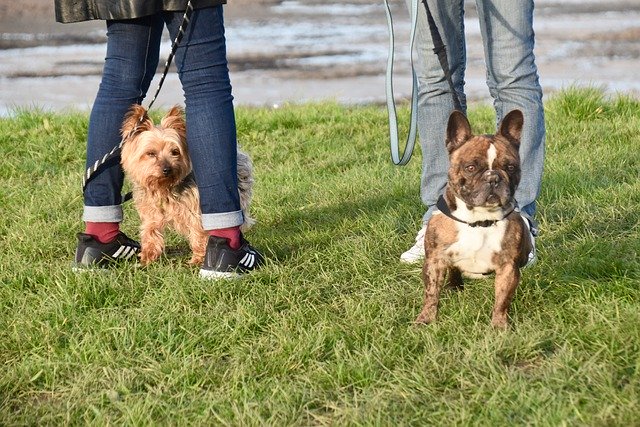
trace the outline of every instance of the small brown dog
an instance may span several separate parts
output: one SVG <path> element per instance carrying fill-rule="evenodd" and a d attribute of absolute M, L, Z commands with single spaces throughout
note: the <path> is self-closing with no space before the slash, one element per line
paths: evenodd
<path fill-rule="evenodd" d="M 141 220 L 141 243 L 140 262 L 145 265 L 157 259 L 164 250 L 164 229 L 171 227 L 188 239 L 192 252 L 190 264 L 201 264 L 206 250 L 208 235 L 202 227 L 198 190 L 193 177 L 191 163 L 188 153 L 186 139 L 186 127 L 183 110 L 177 106 L 173 107 L 156 127 L 148 116 L 145 108 L 139 105 L 133 105 L 126 116 L 122 128 L 122 135 L 126 138 L 121 152 L 121 163 L 126 176 L 133 184 L 133 198 Z M 255 222 L 249 215 L 249 207 L 252 195 L 253 178 L 251 161 L 247 154 L 238 150 L 238 181 L 241 207 L 245 220 L 240 229 L 245 230 Z"/>
<path fill-rule="evenodd" d="M 517 209 L 514 194 L 520 180 L 520 160 L 518 152 L 523 121 L 522 111 L 513 110 L 501 121 L 497 135 L 474 136 L 467 118 L 460 111 L 454 111 L 450 116 L 447 129 L 446 144 L 450 160 L 447 186 L 437 205 L 438 210 L 428 222 L 425 238 L 425 260 L 423 268 L 423 279 L 425 286 L 425 301 L 416 323 L 430 323 L 436 319 L 440 292 L 448 276 L 448 285 L 454 288 L 463 288 L 462 276 L 479 277 L 495 272 L 495 300 L 491 324 L 502 329 L 508 326 L 507 312 L 516 288 L 520 280 L 520 267 L 525 265 L 533 244 L 527 226 Z"/>

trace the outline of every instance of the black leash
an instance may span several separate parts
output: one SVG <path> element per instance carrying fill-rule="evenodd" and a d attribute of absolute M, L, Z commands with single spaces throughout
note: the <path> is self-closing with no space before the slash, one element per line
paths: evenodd
<path fill-rule="evenodd" d="M 179 44 L 184 36 L 185 30 L 190 22 L 192 12 L 193 8 L 190 0 L 188 0 L 187 4 L 178 33 L 172 44 L 171 51 L 165 63 L 164 69 L 155 93 L 146 110 L 149 111 L 156 100 L 163 85 L 176 52 Z M 82 192 L 84 193 L 87 184 L 96 174 L 102 167 L 106 163 L 114 158 L 120 156 L 122 147 L 127 139 L 134 134 L 145 116 L 142 116 L 139 123 L 128 133 L 122 137 L 121 142 L 108 153 L 87 169 L 83 177 L 82 186 Z M 132 193 L 130 192 L 121 197 L 123 203 L 132 198 Z"/>

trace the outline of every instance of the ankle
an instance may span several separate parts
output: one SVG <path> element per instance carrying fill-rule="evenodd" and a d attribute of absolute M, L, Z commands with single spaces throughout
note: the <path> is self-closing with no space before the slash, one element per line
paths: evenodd
<path fill-rule="evenodd" d="M 88 234 L 92 236 L 101 243 L 108 243 L 112 241 L 116 238 L 120 231 L 119 227 L 119 223 L 115 222 L 85 222 L 85 234 Z"/>
<path fill-rule="evenodd" d="M 208 230 L 209 235 L 226 239 L 230 247 L 234 250 L 240 249 L 241 243 L 241 237 L 240 226 L 235 226 L 237 227 L 233 227 L 218 229 Z"/>

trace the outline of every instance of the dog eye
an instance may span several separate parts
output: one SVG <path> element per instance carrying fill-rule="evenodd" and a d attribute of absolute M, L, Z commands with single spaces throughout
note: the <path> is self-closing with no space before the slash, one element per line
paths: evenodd
<path fill-rule="evenodd" d="M 156 157 L 156 153 L 152 151 L 150 151 L 145 154 L 149 157 Z"/>
<path fill-rule="evenodd" d="M 180 155 L 180 151 L 177 149 L 175 149 L 171 151 L 171 155 L 174 156 L 178 156 Z"/>
<path fill-rule="evenodd" d="M 506 166 L 506 170 L 509 172 L 511 172 L 515 171 L 516 167 L 514 165 L 510 164 Z"/>
<path fill-rule="evenodd" d="M 466 165 L 464 169 L 465 169 L 466 172 L 472 173 L 476 171 L 476 166 L 472 164 L 468 165 Z"/>

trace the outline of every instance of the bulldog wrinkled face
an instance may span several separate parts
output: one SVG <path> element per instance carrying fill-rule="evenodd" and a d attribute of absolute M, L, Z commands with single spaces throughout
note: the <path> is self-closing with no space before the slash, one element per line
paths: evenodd
<path fill-rule="evenodd" d="M 456 195 L 470 208 L 476 207 L 495 208 L 505 206 L 512 202 L 515 191 L 519 183 L 521 174 L 520 169 L 519 142 L 522 125 L 522 113 L 518 110 L 514 110 L 505 117 L 499 126 L 499 132 L 495 135 L 486 135 L 476 136 L 472 134 L 468 120 L 460 112 L 455 112 L 450 116 L 447 132 L 447 145 L 450 155 L 449 184 Z"/>
<path fill-rule="evenodd" d="M 511 144 L 506 141 L 501 141 L 494 137 L 478 136 L 472 138 L 452 154 L 451 159 L 450 181 L 456 194 L 470 207 L 500 207 L 508 205 L 511 201 L 520 179 L 520 165 L 518 153 Z"/>

